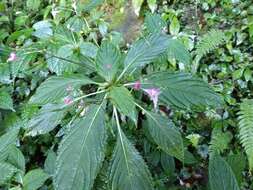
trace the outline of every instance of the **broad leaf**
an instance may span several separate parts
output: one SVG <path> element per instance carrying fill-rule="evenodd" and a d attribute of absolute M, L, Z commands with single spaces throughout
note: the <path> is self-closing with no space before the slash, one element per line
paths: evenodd
<path fill-rule="evenodd" d="M 49 174 L 50 176 L 54 176 L 53 175 L 55 171 L 56 154 L 54 151 L 50 150 L 49 150 L 44 164 L 44 168 L 45 172 Z"/>
<path fill-rule="evenodd" d="M 87 27 L 86 23 L 82 17 L 77 16 L 73 16 L 71 17 L 67 20 L 66 25 L 68 29 L 74 32 L 80 32 L 86 29 L 87 29 Z"/>
<path fill-rule="evenodd" d="M 152 33 L 161 32 L 165 29 L 167 25 L 165 21 L 163 20 L 159 14 L 149 14 L 145 17 L 145 21 L 144 24 L 149 33 Z"/>
<path fill-rule="evenodd" d="M 172 122 L 163 116 L 160 115 L 156 113 L 151 112 L 147 112 L 146 117 L 147 115 L 148 123 L 148 128 L 149 132 L 153 139 L 156 143 L 162 150 L 170 155 L 182 160 L 184 159 L 184 152 L 183 141 L 180 133 L 176 128 Z"/>
<path fill-rule="evenodd" d="M 86 84 L 90 84 L 94 83 L 94 82 L 84 76 L 80 75 L 72 75 L 70 76 L 54 76 L 49 78 L 44 82 L 40 85 L 36 92 L 32 97 L 30 100 L 31 103 L 41 104 L 45 104 L 53 102 L 55 102 L 60 99 L 68 95 L 67 88 L 69 87 L 74 89 Z"/>
<path fill-rule="evenodd" d="M 165 103 L 182 109 L 187 109 L 206 106 L 220 106 L 222 103 L 221 97 L 213 91 L 209 85 L 200 79 L 193 77 L 189 74 L 181 73 L 158 72 L 150 75 L 146 77 L 146 78 L 143 82 L 143 88 L 151 88 L 156 87 L 160 89 L 161 93 L 159 98 Z"/>
<path fill-rule="evenodd" d="M 137 123 L 135 103 L 134 104 L 134 99 L 128 90 L 124 87 L 113 87 L 110 89 L 109 96 L 111 99 L 111 100 L 116 107 L 121 113 L 129 117 L 136 123 Z"/>
<path fill-rule="evenodd" d="M 15 144 L 19 130 L 20 129 L 13 129 L 9 131 L 0 137 L 0 160 L 1 160 L 5 159 L 8 155 L 8 151 L 10 147 L 14 144 Z"/>
<path fill-rule="evenodd" d="M 10 164 L 5 162 L 0 162 L 0 185 L 3 184 L 11 178 L 15 173 L 16 172 L 19 170 Z"/>
<path fill-rule="evenodd" d="M 144 1 L 145 0 L 132 0 L 132 4 L 134 11 L 137 16 L 139 16 L 140 10 L 142 5 Z"/>
<path fill-rule="evenodd" d="M 228 164 L 223 158 L 216 154 L 211 157 L 209 163 L 209 181 L 211 188 L 211 190 L 238 190 L 240 189 L 237 182 L 234 174 L 231 168 Z"/>
<path fill-rule="evenodd" d="M 24 172 L 25 172 L 25 159 L 23 154 L 16 146 L 12 146 L 11 148 L 10 146 L 8 157 L 7 159 L 8 163 L 12 164 L 14 166 L 20 170 Z"/>
<path fill-rule="evenodd" d="M 25 175 L 24 179 L 24 183 L 23 190 L 35 190 L 39 189 L 49 177 L 49 175 L 45 173 L 42 169 L 35 169 L 30 171 Z"/>
<path fill-rule="evenodd" d="M 46 104 L 40 110 L 28 123 L 27 127 L 25 128 L 28 130 L 28 134 L 26 135 L 34 136 L 47 133 L 54 129 L 61 121 L 65 115 L 67 110 L 66 109 L 62 109 L 62 105 Z"/>
<path fill-rule="evenodd" d="M 73 46 L 69 44 L 68 45 L 64 45 L 60 47 L 56 46 L 49 46 L 46 57 L 47 59 L 47 63 L 50 70 L 50 71 L 54 72 L 58 75 L 61 75 L 65 73 L 72 73 L 77 70 L 78 66 L 77 64 L 73 63 L 73 61 L 76 62 L 73 55 Z"/>
<path fill-rule="evenodd" d="M 120 65 L 121 55 L 119 49 L 109 42 L 105 41 L 107 42 L 103 42 L 103 43 L 99 49 L 97 55 L 96 60 L 97 68 L 97 72 L 104 78 L 108 81 L 111 81 L 115 76 L 117 72 Z"/>
<path fill-rule="evenodd" d="M 0 109 L 3 109 L 10 110 L 14 111 L 12 98 L 11 97 L 7 92 L 1 90 L 0 95 Z"/>
<path fill-rule="evenodd" d="M 92 58 L 95 58 L 97 54 L 98 49 L 97 46 L 96 47 L 93 43 L 87 42 L 84 42 L 80 43 L 80 53 L 84 56 Z"/>
<path fill-rule="evenodd" d="M 56 171 L 54 179 L 54 185 L 57 190 L 88 190 L 92 188 L 94 181 L 99 170 L 104 156 L 104 151 L 106 138 L 105 115 L 102 105 L 99 106 L 93 105 L 89 107 L 88 112 L 85 117 L 75 122 L 71 128 L 71 131 L 65 136 L 60 145 L 56 163 Z"/>
<path fill-rule="evenodd" d="M 33 27 L 35 30 L 36 31 L 32 34 L 35 36 L 42 39 L 46 39 L 53 35 L 53 33 L 52 28 L 51 30 L 52 25 L 49 21 L 43 20 L 45 21 L 40 21 L 34 24 Z"/>
<path fill-rule="evenodd" d="M 185 63 L 183 64 L 189 65 L 191 62 L 191 56 L 187 49 L 186 48 L 179 40 L 175 39 L 169 39 L 167 52 L 169 57 L 170 57 L 174 58 L 180 62 Z"/>
<path fill-rule="evenodd" d="M 115 190 L 152 190 L 153 188 L 151 180 L 151 175 L 143 159 L 135 148 L 126 137 L 123 132 L 124 131 L 119 130 L 116 146 L 114 150 L 110 172 L 110 189 Z"/>
<path fill-rule="evenodd" d="M 155 33 L 157 34 L 152 34 L 139 40 L 135 43 L 134 43 L 132 47 L 127 54 L 124 62 L 125 68 L 128 72 L 130 72 L 134 71 L 137 67 L 141 67 L 149 63 L 150 63 L 157 58 L 164 52 L 167 50 L 168 46 L 169 38 L 165 34 Z"/>

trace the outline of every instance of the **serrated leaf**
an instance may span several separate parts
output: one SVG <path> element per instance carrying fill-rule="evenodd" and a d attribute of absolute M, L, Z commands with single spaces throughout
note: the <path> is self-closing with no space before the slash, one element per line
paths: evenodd
<path fill-rule="evenodd" d="M 68 29 L 74 32 L 80 32 L 86 29 L 87 27 L 86 23 L 85 22 L 82 17 L 76 16 L 76 15 L 72 17 L 71 17 L 66 21 L 66 25 Z"/>
<path fill-rule="evenodd" d="M 151 112 L 147 112 L 146 117 L 147 115 L 148 125 L 148 129 L 151 136 L 155 142 L 162 150 L 170 155 L 182 160 L 184 159 L 184 150 L 183 141 L 180 133 L 176 128 L 172 122 L 163 116 L 160 115 L 156 113 Z"/>
<path fill-rule="evenodd" d="M 202 80 L 185 73 L 158 72 L 156 72 L 147 76 L 145 80 L 143 80 L 143 88 L 153 88 L 155 87 L 160 89 L 161 93 L 159 97 L 161 101 L 165 103 L 176 107 L 181 109 L 200 108 L 204 106 L 211 106 L 216 107 L 221 106 L 223 102 L 221 98 L 218 94 L 214 92 L 210 86 Z"/>
<path fill-rule="evenodd" d="M 9 131 L 0 137 L 0 160 L 1 160 L 5 159 L 8 155 L 8 151 L 10 147 L 14 144 L 15 144 L 19 130 L 20 129 L 13 129 Z"/>
<path fill-rule="evenodd" d="M 40 21 L 34 24 L 33 27 L 35 29 L 35 33 L 34 31 L 33 35 L 41 39 L 46 39 L 53 35 L 53 32 L 51 26 L 52 28 L 52 24 L 49 21 L 45 20 L 41 21 Z"/>
<path fill-rule="evenodd" d="M 166 23 L 159 14 L 147 14 L 147 16 L 145 18 L 144 24 L 149 33 L 152 33 L 161 32 L 165 29 L 167 25 Z"/>
<path fill-rule="evenodd" d="M 45 181 L 49 178 L 49 175 L 45 173 L 42 169 L 35 169 L 30 171 L 25 175 L 24 180 L 23 190 L 36 190 L 43 185 Z"/>
<path fill-rule="evenodd" d="M 74 89 L 86 84 L 90 84 L 94 83 L 93 81 L 86 77 L 81 75 L 73 75 L 69 76 L 54 76 L 49 78 L 44 82 L 40 85 L 36 92 L 32 97 L 30 100 L 31 103 L 40 104 L 45 104 L 55 102 L 60 99 L 66 96 L 67 96 L 68 93 L 66 89 L 68 87 L 70 87 Z"/>
<path fill-rule="evenodd" d="M 133 71 L 138 67 L 142 67 L 150 63 L 157 58 L 163 53 L 167 50 L 168 46 L 169 38 L 165 34 L 157 33 L 155 34 L 150 34 L 150 35 L 139 40 L 133 44 L 133 45 L 127 54 L 124 62 L 125 68 L 128 72 L 132 72 Z"/>
<path fill-rule="evenodd" d="M 210 158 L 209 165 L 209 181 L 211 189 L 212 190 L 239 190 L 239 187 L 234 174 L 231 168 L 225 160 L 221 157 L 219 155 L 215 154 Z"/>
<path fill-rule="evenodd" d="M 25 159 L 23 153 L 15 146 L 11 146 L 9 150 L 7 161 L 14 166 L 20 170 L 24 172 L 25 172 Z"/>
<path fill-rule="evenodd" d="M 88 42 L 83 42 L 81 43 L 80 44 L 80 51 L 82 55 L 87 57 L 94 58 L 96 57 L 98 49 L 97 46 L 92 43 Z"/>
<path fill-rule="evenodd" d="M 54 176 L 53 175 L 55 171 L 56 157 L 56 153 L 54 151 L 50 150 L 49 150 L 44 164 L 44 168 L 45 172 L 49 174 L 50 176 Z"/>
<path fill-rule="evenodd" d="M 54 72 L 58 75 L 61 75 L 65 73 L 72 73 L 77 70 L 78 66 L 79 65 L 75 64 L 72 62 L 74 58 L 73 51 L 73 46 L 69 44 L 59 47 L 57 46 L 49 46 L 48 50 L 47 51 L 49 52 L 47 56 L 46 54 L 47 60 L 47 64 L 50 70 L 50 71 Z M 71 62 L 69 61 L 70 59 L 71 61 Z M 56 56 L 53 56 L 54 55 Z"/>
<path fill-rule="evenodd" d="M 180 62 L 186 64 L 184 65 L 188 65 L 190 64 L 192 60 L 191 61 L 191 56 L 190 54 L 186 48 L 179 40 L 175 39 L 169 39 L 167 53 L 170 58 L 174 58 Z"/>
<path fill-rule="evenodd" d="M 67 110 L 62 108 L 63 105 L 45 104 L 40 110 L 28 123 L 26 127 L 25 127 L 28 131 L 27 135 L 34 136 L 47 133 L 53 130 L 61 121 L 65 115 Z"/>
<path fill-rule="evenodd" d="M 11 178 L 15 173 L 18 169 L 13 166 L 10 164 L 6 162 L 0 162 L 0 185 L 3 184 L 10 179 L 11 179 Z"/>
<path fill-rule="evenodd" d="M 3 91 L 1 91 L 0 94 L 0 109 L 10 110 L 14 111 L 13 105 L 13 101 L 11 97 L 7 92 Z"/>
<path fill-rule="evenodd" d="M 131 94 L 125 87 L 121 86 L 122 87 L 113 87 L 110 89 L 109 96 L 111 99 L 111 100 L 116 107 L 121 113 L 129 117 L 136 123 L 137 123 L 135 103 L 134 104 L 134 99 Z"/>
<path fill-rule="evenodd" d="M 54 176 L 54 185 L 57 190 L 88 190 L 92 188 L 95 179 L 104 158 L 104 151 L 106 139 L 105 114 L 101 104 L 100 106 L 95 105 L 91 105 L 85 117 L 74 123 L 72 128 L 70 132 L 65 136 L 60 145 L 56 163 L 56 172 Z"/>
<path fill-rule="evenodd" d="M 110 189 L 115 190 L 137 190 L 135 189 L 142 190 L 152 190 L 153 188 L 151 180 L 151 175 L 143 159 L 133 145 L 129 141 L 124 134 L 123 131 L 119 130 L 116 146 L 114 150 L 110 171 Z"/>
<path fill-rule="evenodd" d="M 121 55 L 119 49 L 109 42 L 107 41 L 105 42 L 103 42 L 97 53 L 96 62 L 97 65 L 96 66 L 98 74 L 100 75 L 108 81 L 111 81 L 115 76 L 117 72 L 120 65 Z"/>

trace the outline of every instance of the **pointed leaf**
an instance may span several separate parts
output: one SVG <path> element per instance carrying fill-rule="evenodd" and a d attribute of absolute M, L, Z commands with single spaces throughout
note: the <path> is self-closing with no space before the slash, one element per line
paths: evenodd
<path fill-rule="evenodd" d="M 12 110 L 14 111 L 13 105 L 13 101 L 11 97 L 7 92 L 3 91 L 1 91 L 0 94 L 0 109 Z"/>
<path fill-rule="evenodd" d="M 50 176 L 54 176 L 53 175 L 55 171 L 56 155 L 56 153 L 54 152 L 55 151 L 49 150 L 47 156 L 47 157 L 44 164 L 44 168 L 45 172 L 49 174 Z"/>
<path fill-rule="evenodd" d="M 4 162 L 0 162 L 0 185 L 3 184 L 11 178 L 15 173 L 15 171 L 16 173 L 18 169 L 11 165 L 11 164 Z"/>
<path fill-rule="evenodd" d="M 45 104 L 40 110 L 28 123 L 26 127 L 26 128 L 29 132 L 28 131 L 27 135 L 34 136 L 47 133 L 53 130 L 61 121 L 65 115 L 67 110 L 65 109 L 61 109 L 63 105 Z"/>
<path fill-rule="evenodd" d="M 145 18 L 145 23 L 144 21 L 145 26 L 149 33 L 152 33 L 161 32 L 165 29 L 167 25 L 166 23 L 159 14 L 148 14 Z"/>
<path fill-rule="evenodd" d="M 211 188 L 211 190 L 239 190 L 238 184 L 236 180 L 235 176 L 231 168 L 228 164 L 223 158 L 216 154 L 217 155 L 213 155 L 210 159 L 209 166 L 209 181 Z"/>
<path fill-rule="evenodd" d="M 135 123 L 137 122 L 136 115 L 136 110 L 135 106 L 134 99 L 130 93 L 126 88 L 122 86 L 123 87 L 112 87 L 109 93 L 109 98 L 110 96 L 111 100 L 116 107 L 121 113 L 131 118 Z"/>
<path fill-rule="evenodd" d="M 149 111 L 146 115 L 148 120 L 148 128 L 149 132 L 153 139 L 156 143 L 162 150 L 170 155 L 175 157 L 181 160 L 183 160 L 184 156 L 184 152 L 183 141 L 180 133 L 176 128 L 172 122 L 163 116 L 160 115 L 156 113 L 150 112 Z"/>
<path fill-rule="evenodd" d="M 135 148 L 120 129 L 118 136 L 116 146 L 114 150 L 110 172 L 110 186 L 112 190 L 138 190 L 152 190 L 153 188 L 151 180 L 151 175 L 143 159 Z"/>
<path fill-rule="evenodd" d="M 95 178 L 99 170 L 102 161 L 104 157 L 104 152 L 106 137 L 105 118 L 105 114 L 101 104 L 100 106 L 92 105 L 89 110 L 85 117 L 75 122 L 72 127 L 70 132 L 65 136 L 60 145 L 56 163 L 56 172 L 54 178 L 54 185 L 57 190 L 88 190 L 92 188 Z"/>
<path fill-rule="evenodd" d="M 49 177 L 49 175 L 45 173 L 42 169 L 35 169 L 30 171 L 25 175 L 24 180 L 24 185 L 23 190 L 35 190 L 39 189 Z"/>
<path fill-rule="evenodd" d="M 30 100 L 31 103 L 41 104 L 45 104 L 49 103 L 54 102 L 62 98 L 68 94 L 67 89 L 69 87 L 74 88 L 72 89 L 78 88 L 83 85 L 95 83 L 86 77 L 81 75 L 72 75 L 70 76 L 54 76 L 49 78 L 44 82 L 40 85 L 36 92 L 32 97 Z"/>
<path fill-rule="evenodd" d="M 200 107 L 207 106 L 219 106 L 223 103 L 220 96 L 212 90 L 210 86 L 206 83 L 200 79 L 193 77 L 190 74 L 180 73 L 162 72 L 158 72 L 150 75 L 145 78 L 147 79 L 143 81 L 143 87 L 148 88 L 155 87 L 160 88 L 161 92 L 160 97 L 161 101 L 167 104 L 174 106 L 178 108 L 185 109 Z"/>
<path fill-rule="evenodd" d="M 159 57 L 159 55 L 166 51 L 168 47 L 168 42 L 169 38 L 165 34 L 155 33 L 157 34 L 152 34 L 139 40 L 135 43 L 134 43 L 132 47 L 127 54 L 124 62 L 126 71 L 130 72 L 134 71 L 137 67 L 141 67 L 152 62 L 155 59 Z"/>
<path fill-rule="evenodd" d="M 17 147 L 13 145 L 13 146 L 10 147 L 8 157 L 7 159 L 8 163 L 12 164 L 14 166 L 24 172 L 25 172 L 25 159 L 23 154 Z"/>
<path fill-rule="evenodd" d="M 100 75 L 108 81 L 111 81 L 115 76 L 117 72 L 120 65 L 121 56 L 120 53 L 119 49 L 109 42 L 107 40 L 105 43 L 104 41 L 98 51 L 96 59 L 97 66 L 97 70 Z"/>
<path fill-rule="evenodd" d="M 0 160 L 1 160 L 5 159 L 8 154 L 8 151 L 10 147 L 14 144 L 15 144 L 19 130 L 20 129 L 13 129 L 11 130 L 0 137 Z"/>

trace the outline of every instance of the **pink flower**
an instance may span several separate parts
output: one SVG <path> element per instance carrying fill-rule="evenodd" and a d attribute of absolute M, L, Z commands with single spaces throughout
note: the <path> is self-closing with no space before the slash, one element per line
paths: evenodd
<path fill-rule="evenodd" d="M 144 89 L 144 91 L 148 94 L 149 98 L 153 101 L 154 107 L 156 110 L 158 102 L 158 98 L 161 92 L 158 88 L 151 88 L 149 89 Z"/>
<path fill-rule="evenodd" d="M 141 82 L 139 80 L 135 82 L 133 86 L 134 89 L 136 90 L 140 90 L 141 86 Z"/>
<path fill-rule="evenodd" d="M 12 52 L 11 52 L 7 60 L 7 62 L 11 62 L 16 60 L 17 58 L 16 53 Z"/>
<path fill-rule="evenodd" d="M 68 105 L 72 103 L 73 102 L 72 99 L 73 98 L 71 98 L 67 96 L 67 97 L 64 98 L 64 104 Z"/>

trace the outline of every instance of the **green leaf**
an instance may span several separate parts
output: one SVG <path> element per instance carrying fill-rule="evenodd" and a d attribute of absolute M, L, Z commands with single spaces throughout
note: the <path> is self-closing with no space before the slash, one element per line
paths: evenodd
<path fill-rule="evenodd" d="M 77 88 L 82 87 L 80 86 L 88 84 L 92 84 L 95 83 L 88 78 L 84 76 L 80 75 L 74 75 L 74 74 L 70 76 L 54 76 L 49 78 L 44 82 L 40 85 L 36 92 L 32 97 L 30 100 L 31 103 L 40 104 L 45 104 L 55 102 L 60 99 L 68 95 L 67 88 L 70 87 L 74 89 Z"/>
<path fill-rule="evenodd" d="M 187 109 L 206 106 L 213 106 L 215 107 L 220 106 L 223 102 L 218 94 L 213 91 L 209 85 L 200 79 L 193 77 L 190 74 L 182 73 L 160 72 L 156 72 L 147 76 L 143 81 L 143 88 L 153 88 L 155 87 L 160 88 L 161 93 L 159 98 L 165 103 L 182 109 Z"/>
<path fill-rule="evenodd" d="M 246 152 L 249 164 L 249 167 L 251 171 L 253 168 L 253 145 L 252 147 L 253 141 L 253 136 L 250 134 L 253 134 L 253 100 L 251 99 L 249 100 L 244 100 L 240 105 L 240 112 L 238 113 L 239 127 L 239 135 L 240 141 L 244 148 Z"/>
<path fill-rule="evenodd" d="M 184 159 L 184 150 L 183 141 L 180 133 L 176 128 L 172 122 L 165 117 L 153 112 L 145 112 L 148 114 L 146 114 L 148 121 L 148 129 L 151 136 L 155 142 L 162 150 L 170 155 L 182 160 Z"/>
<path fill-rule="evenodd" d="M 88 190 L 92 188 L 95 179 L 101 166 L 102 162 L 104 158 L 104 151 L 106 139 L 105 114 L 101 104 L 100 106 L 94 105 L 90 106 L 88 112 L 85 117 L 75 122 L 71 128 L 71 131 L 65 136 L 60 145 L 56 163 L 56 172 L 54 178 L 54 185 L 57 190 L 73 190 L 71 189 L 80 190 Z"/>
<path fill-rule="evenodd" d="M 219 155 L 215 154 L 210 158 L 209 165 L 209 181 L 211 189 L 212 190 L 239 190 L 239 187 L 234 174 L 231 168 L 225 160 L 221 157 Z"/>
<path fill-rule="evenodd" d="M 74 50 L 72 45 L 68 44 L 60 47 L 56 46 L 50 46 L 47 51 L 50 53 L 47 56 L 46 54 L 47 59 L 47 63 L 50 70 L 50 71 L 54 72 L 58 75 L 61 75 L 65 73 L 72 73 L 77 70 L 78 66 L 78 65 L 73 63 L 74 59 Z M 51 55 L 52 54 L 54 55 Z"/>
<path fill-rule="evenodd" d="M 96 57 L 98 49 L 97 46 L 96 47 L 93 43 L 87 42 L 84 42 L 80 43 L 80 51 L 82 55 L 87 57 L 94 58 Z"/>
<path fill-rule="evenodd" d="M 18 169 L 11 165 L 11 164 L 4 162 L 0 162 L 0 185 L 4 184 L 6 182 L 12 178 L 12 177 Z"/>
<path fill-rule="evenodd" d="M 35 29 L 35 33 L 34 31 L 33 35 L 41 39 L 46 39 L 53 35 L 53 33 L 52 28 L 51 30 L 52 25 L 49 21 L 45 20 L 41 21 L 40 21 L 34 24 L 33 27 Z"/>
<path fill-rule="evenodd" d="M 11 96 L 6 92 L 1 90 L 0 95 L 0 109 L 10 110 L 15 111 L 13 107 L 13 102 Z"/>
<path fill-rule="evenodd" d="M 187 49 L 186 48 L 179 40 L 175 39 L 169 39 L 167 53 L 170 58 L 174 58 L 180 62 L 185 63 L 183 64 L 189 65 L 191 62 L 191 56 Z"/>
<path fill-rule="evenodd" d="M 129 141 L 124 134 L 123 131 L 119 130 L 116 146 L 114 150 L 110 171 L 110 189 L 115 190 L 152 190 L 153 188 L 151 179 L 151 175 L 143 159 L 133 145 Z"/>
<path fill-rule="evenodd" d="M 113 87 L 110 89 L 109 96 L 111 99 L 111 100 L 116 107 L 121 113 L 129 117 L 136 123 L 137 123 L 135 103 L 134 104 L 134 99 L 131 94 L 125 87 L 121 86 L 122 87 Z"/>
<path fill-rule="evenodd" d="M 13 146 L 10 147 L 8 157 L 7 159 L 8 163 L 12 164 L 14 166 L 20 170 L 24 172 L 25 172 L 25 159 L 23 154 L 17 147 L 13 145 Z"/>
<path fill-rule="evenodd" d="M 221 127 L 215 127 L 212 132 L 211 142 L 210 143 L 209 150 L 210 154 L 218 153 L 218 154 L 222 153 L 227 149 L 229 144 L 233 137 L 233 136 L 229 131 L 225 132 L 223 132 Z"/>
<path fill-rule="evenodd" d="M 170 33 L 173 35 L 177 35 L 179 32 L 180 28 L 180 24 L 177 18 L 178 17 L 173 17 L 171 21 L 170 28 Z"/>
<path fill-rule="evenodd" d="M 56 153 L 54 151 L 50 150 L 49 149 L 44 165 L 44 171 L 47 173 L 51 176 L 53 176 L 53 175 L 55 171 L 56 157 Z"/>
<path fill-rule="evenodd" d="M 145 0 L 132 0 L 132 4 L 134 11 L 137 16 L 139 16 L 139 13 L 142 5 L 144 1 Z"/>
<path fill-rule="evenodd" d="M 45 173 L 42 169 L 35 169 L 30 171 L 25 175 L 24 179 L 24 183 L 23 190 L 36 190 L 43 185 L 45 181 L 49 178 L 49 175 Z"/>
<path fill-rule="evenodd" d="M 5 159 L 8 155 L 8 151 L 11 146 L 16 143 L 18 132 L 19 134 L 19 129 L 13 129 L 9 131 L 0 137 L 0 160 L 1 160 Z"/>
<path fill-rule="evenodd" d="M 56 126 L 60 124 L 61 121 L 65 115 L 67 110 L 62 108 L 63 105 L 45 104 L 40 110 L 28 123 L 26 127 L 26 128 L 28 131 L 27 135 L 34 136 L 47 133 L 53 130 Z"/>
<path fill-rule="evenodd" d="M 155 9 L 157 8 L 156 1 L 157 0 L 147 0 L 148 5 L 152 13 L 154 13 Z"/>
<path fill-rule="evenodd" d="M 96 59 L 97 72 L 104 78 L 108 81 L 112 81 L 114 78 L 117 72 L 120 65 L 121 55 L 119 49 L 109 42 L 107 40 L 105 43 L 104 41 L 98 51 Z"/>
<path fill-rule="evenodd" d="M 104 0 L 86 0 L 85 3 L 82 3 L 83 7 L 83 10 L 86 12 L 90 12 L 90 11 L 98 6 L 104 2 Z"/>
<path fill-rule="evenodd" d="M 88 28 L 87 27 L 87 26 L 85 22 L 82 17 L 76 16 L 72 16 L 74 17 L 70 17 L 66 22 L 66 25 L 68 29 L 74 32 L 80 32 Z"/>
<path fill-rule="evenodd" d="M 26 5 L 29 10 L 38 10 L 39 6 L 40 8 L 41 1 L 39 0 L 27 0 Z"/>
<path fill-rule="evenodd" d="M 246 166 L 246 162 L 247 162 L 246 158 L 243 153 L 236 153 L 238 154 L 233 154 L 228 156 L 226 160 L 227 160 L 227 162 L 230 166 L 234 173 L 239 185 L 240 187 L 240 185 L 243 181 L 243 171 L 245 170 Z"/>
<path fill-rule="evenodd" d="M 132 47 L 127 54 L 124 62 L 125 68 L 126 71 L 130 72 L 134 71 L 137 67 L 142 67 L 150 63 L 157 58 L 164 52 L 167 50 L 168 46 L 169 38 L 165 34 L 155 33 L 157 34 L 152 34 L 148 36 L 141 39 L 134 43 Z"/>
<path fill-rule="evenodd" d="M 166 23 L 159 14 L 147 14 L 147 16 L 145 18 L 144 24 L 149 33 L 154 33 L 161 32 L 165 29 L 167 25 Z"/>

